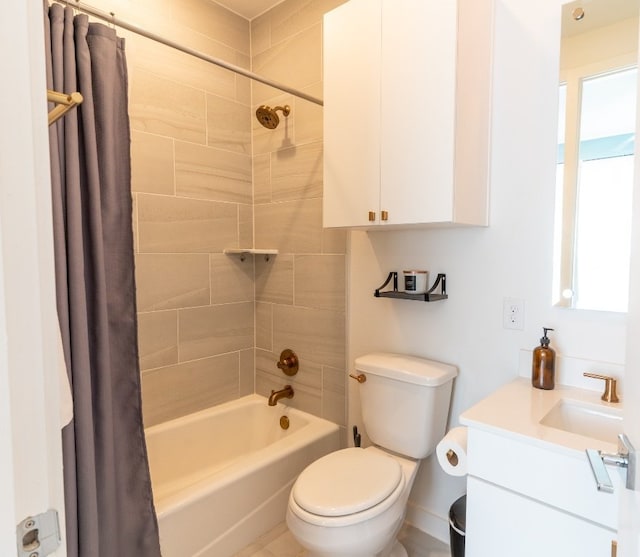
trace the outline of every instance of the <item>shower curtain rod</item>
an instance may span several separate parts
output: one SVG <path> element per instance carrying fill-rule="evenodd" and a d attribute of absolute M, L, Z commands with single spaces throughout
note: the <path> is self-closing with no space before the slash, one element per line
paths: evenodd
<path fill-rule="evenodd" d="M 320 99 L 288 86 L 261 76 L 238 66 L 213 57 L 180 44 L 137 26 L 116 18 L 114 13 L 106 13 L 78 1 L 68 0 L 55 0 L 117 26 L 185 53 L 269 86 L 296 96 L 313 103 L 323 106 L 323 101 Z"/>

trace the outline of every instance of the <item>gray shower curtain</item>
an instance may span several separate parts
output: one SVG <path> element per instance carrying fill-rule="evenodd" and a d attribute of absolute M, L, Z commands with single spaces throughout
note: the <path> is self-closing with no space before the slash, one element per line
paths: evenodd
<path fill-rule="evenodd" d="M 85 102 L 50 127 L 50 134 L 57 304 L 65 355 L 74 402 L 74 420 L 62 430 L 68 557 L 155 557 L 160 555 L 157 521 L 153 504 L 142 420 L 139 366 L 138 362 L 130 178 L 130 134 L 127 107 L 127 73 L 123 39 L 117 38 L 115 30 L 100 24 L 89 23 L 86 15 L 74 15 L 71 8 L 44 4 L 48 67 L 47 72 L 48 87 L 61 92 L 81 92 Z"/>

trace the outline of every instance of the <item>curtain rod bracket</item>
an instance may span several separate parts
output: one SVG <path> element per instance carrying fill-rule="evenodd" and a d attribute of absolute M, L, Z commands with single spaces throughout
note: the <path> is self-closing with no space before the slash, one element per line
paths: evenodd
<path fill-rule="evenodd" d="M 67 112 L 83 102 L 83 97 L 79 92 L 75 92 L 68 94 L 51 90 L 47 90 L 47 98 L 48 102 L 52 102 L 56 105 L 48 114 L 48 123 L 51 125 L 66 114 Z"/>

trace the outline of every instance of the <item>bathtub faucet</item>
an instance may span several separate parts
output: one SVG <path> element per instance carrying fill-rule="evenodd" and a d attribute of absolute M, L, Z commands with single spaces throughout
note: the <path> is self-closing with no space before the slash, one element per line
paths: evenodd
<path fill-rule="evenodd" d="M 272 390 L 268 400 L 268 406 L 275 406 L 280 398 L 293 398 L 294 394 L 293 389 L 291 385 L 286 385 L 282 390 L 276 391 Z"/>

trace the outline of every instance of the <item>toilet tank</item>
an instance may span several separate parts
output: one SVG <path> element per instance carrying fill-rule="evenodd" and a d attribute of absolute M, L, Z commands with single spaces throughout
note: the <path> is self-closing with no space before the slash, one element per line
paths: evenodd
<path fill-rule="evenodd" d="M 363 421 L 368 436 L 374 444 L 406 456 L 421 459 L 431 454 L 445 433 L 451 398 L 453 378 L 458 374 L 455 366 L 412 356 L 388 353 L 372 353 L 355 359 L 356 373 L 365 375 L 366 381 L 359 384 Z"/>

